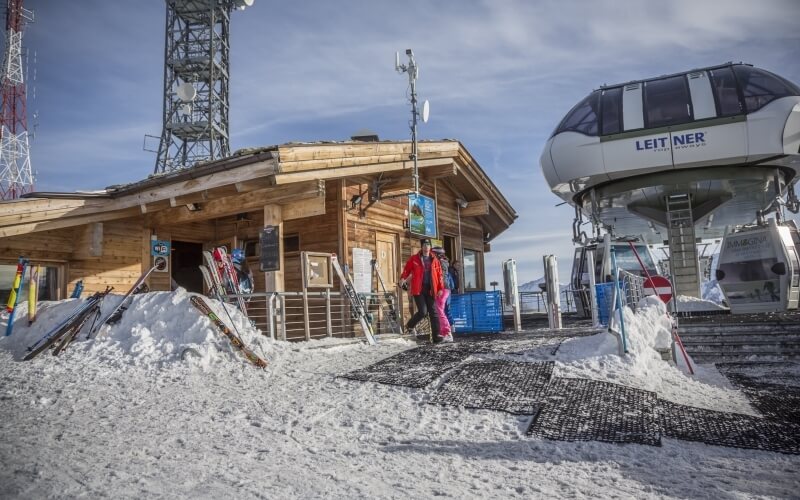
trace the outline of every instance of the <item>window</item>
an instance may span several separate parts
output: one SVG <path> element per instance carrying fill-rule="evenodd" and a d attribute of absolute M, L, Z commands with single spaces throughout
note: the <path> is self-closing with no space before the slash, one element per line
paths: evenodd
<path fill-rule="evenodd" d="M 652 128 L 685 123 L 692 120 L 688 88 L 684 75 L 646 82 L 644 87 L 645 113 L 647 121 L 646 126 Z"/>
<path fill-rule="evenodd" d="M 719 116 L 732 116 L 742 113 L 743 109 L 739 98 L 736 81 L 734 74 L 730 67 L 716 69 L 710 71 L 713 89 L 717 103 Z"/>
<path fill-rule="evenodd" d="M 606 135 L 619 133 L 622 129 L 622 118 L 621 114 L 622 94 L 622 87 L 604 90 L 602 93 L 602 135 Z"/>
<path fill-rule="evenodd" d="M 479 253 L 473 250 L 465 249 L 463 251 L 463 286 L 465 290 L 476 289 L 480 289 L 479 257 Z"/>
<path fill-rule="evenodd" d="M 743 92 L 744 99 L 747 112 L 752 112 L 756 111 L 775 99 L 792 95 L 800 95 L 800 88 L 778 76 L 763 70 L 758 69 L 748 66 L 734 66 L 735 73 Z"/>
<path fill-rule="evenodd" d="M 300 252 L 300 240 L 298 235 L 286 235 L 283 239 L 284 250 L 283 248 L 284 253 L 293 252 Z"/>
<path fill-rule="evenodd" d="M 598 103 L 599 91 L 595 91 L 575 106 L 572 109 L 561 122 L 553 135 L 567 131 L 572 131 L 591 136 L 598 136 Z"/>

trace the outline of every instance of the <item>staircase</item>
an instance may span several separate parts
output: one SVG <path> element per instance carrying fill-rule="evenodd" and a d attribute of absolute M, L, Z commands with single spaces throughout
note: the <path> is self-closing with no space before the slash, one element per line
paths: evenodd
<path fill-rule="evenodd" d="M 700 278 L 695 233 L 690 194 L 673 194 L 666 197 L 668 239 L 670 254 L 670 269 L 676 295 L 682 295 L 700 298 Z"/>
<path fill-rule="evenodd" d="M 696 362 L 701 363 L 732 362 L 743 361 L 753 362 L 783 360 L 800 360 L 800 312 L 787 313 L 695 317 L 679 319 L 679 333 L 686 349 Z"/>

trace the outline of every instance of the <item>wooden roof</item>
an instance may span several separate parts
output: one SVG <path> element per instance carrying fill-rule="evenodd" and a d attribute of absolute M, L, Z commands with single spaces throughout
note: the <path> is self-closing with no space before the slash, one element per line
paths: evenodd
<path fill-rule="evenodd" d="M 379 186 L 384 196 L 410 190 L 413 161 L 409 161 L 411 142 L 384 142 L 294 143 L 239 151 L 231 157 L 163 175 L 155 175 L 134 183 L 109 187 L 104 192 L 86 193 L 32 193 L 29 197 L 0 204 L 0 237 L 4 237 L 143 215 L 155 224 L 210 219 L 260 208 L 267 204 L 287 205 L 324 194 L 325 180 L 346 178 Z M 518 215 L 460 141 L 420 141 L 418 164 L 422 180 L 440 179 L 471 204 L 465 211 L 479 218 L 493 238 L 509 227 Z M 202 205 L 201 211 L 189 211 L 188 205 Z"/>

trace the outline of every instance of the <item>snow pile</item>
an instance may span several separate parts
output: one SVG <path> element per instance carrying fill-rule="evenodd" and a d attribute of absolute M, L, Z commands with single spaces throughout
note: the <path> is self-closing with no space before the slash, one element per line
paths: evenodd
<path fill-rule="evenodd" d="M 678 296 L 678 312 L 703 311 L 727 310 L 720 303 L 714 300 L 706 299 L 699 299 L 695 297 L 680 295 L 682 296 Z M 719 290 L 718 286 L 716 290 Z"/>
<path fill-rule="evenodd" d="M 717 280 L 704 281 L 701 287 L 701 298 L 719 305 L 723 305 L 725 302 L 725 297 Z"/>
<path fill-rule="evenodd" d="M 557 354 L 555 376 L 601 380 L 656 392 L 660 397 L 681 404 L 721 411 L 756 414 L 745 397 L 737 390 L 713 367 L 699 366 L 692 362 L 695 374 L 690 376 L 684 360 L 677 347 L 678 367 L 665 362 L 656 348 L 669 346 L 671 337 L 671 322 L 666 313 L 666 306 L 656 297 L 647 297 L 642 300 L 636 314 L 626 307 L 624 314 L 624 322 L 628 351 L 626 355 L 620 357 L 618 341 L 612 334 L 603 333 L 590 337 L 572 339 L 563 343 Z M 620 332 L 620 326 L 616 323 L 615 330 Z"/>
<path fill-rule="evenodd" d="M 108 363 L 141 366 L 147 369 L 158 369 L 174 363 L 184 363 L 206 369 L 223 362 L 248 363 L 231 345 L 229 341 L 210 320 L 190 303 L 192 294 L 181 288 L 173 292 L 155 292 L 133 296 L 130 305 L 117 323 L 102 327 L 93 339 L 86 341 L 85 337 L 91 325 L 91 319 L 73 343 L 62 356 L 82 356 Z M 17 315 L 12 336 L 0 339 L 0 348 L 10 351 L 16 360 L 21 360 L 29 348 L 79 306 L 80 300 L 70 299 L 58 302 L 43 303 L 35 323 L 28 328 L 26 314 Z M 235 306 L 204 298 L 205 301 L 229 328 L 233 325 L 246 345 L 263 358 L 274 357 L 275 343 L 250 324 Z M 121 295 L 109 295 L 103 301 L 101 318 L 110 313 L 122 300 Z M 47 358 L 47 352 L 35 359 Z"/>

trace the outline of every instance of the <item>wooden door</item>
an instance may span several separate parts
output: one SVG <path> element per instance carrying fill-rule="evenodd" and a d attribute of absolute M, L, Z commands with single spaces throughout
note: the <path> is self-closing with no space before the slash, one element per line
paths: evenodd
<path fill-rule="evenodd" d="M 396 246 L 396 234 L 376 232 L 376 258 L 380 274 L 387 291 L 394 292 L 399 272 L 397 265 Z M 376 290 L 380 292 L 384 292 L 379 283 L 376 283 Z"/>

